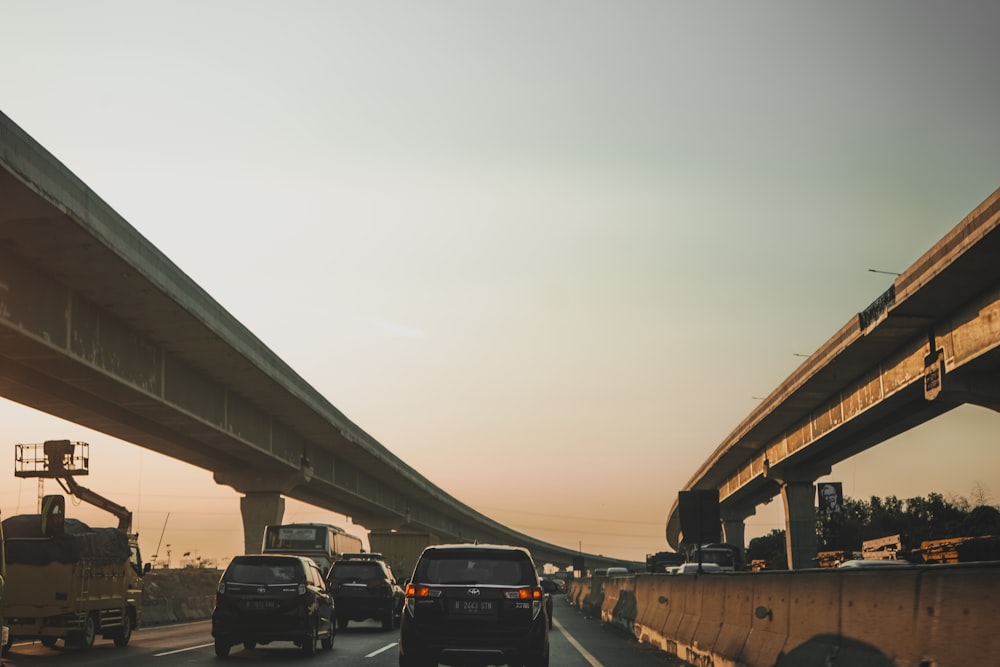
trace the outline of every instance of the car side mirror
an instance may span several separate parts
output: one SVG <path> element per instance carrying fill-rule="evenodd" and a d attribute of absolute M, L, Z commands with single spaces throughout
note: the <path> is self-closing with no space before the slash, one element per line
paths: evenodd
<path fill-rule="evenodd" d="M 148 562 L 144 564 L 143 569 L 143 574 L 150 572 L 152 568 L 152 563 Z"/>
<path fill-rule="evenodd" d="M 545 592 L 550 594 L 554 593 L 558 591 L 558 585 L 554 581 L 547 579 L 542 579 L 540 582 L 542 588 Z"/>

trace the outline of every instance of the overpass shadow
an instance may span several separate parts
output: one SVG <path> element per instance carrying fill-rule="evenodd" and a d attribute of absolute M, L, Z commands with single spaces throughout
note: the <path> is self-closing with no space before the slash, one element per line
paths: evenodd
<path fill-rule="evenodd" d="M 896 663 L 874 646 L 861 641 L 833 634 L 823 634 L 814 636 L 788 653 L 779 655 L 774 667 L 897 667 Z"/>

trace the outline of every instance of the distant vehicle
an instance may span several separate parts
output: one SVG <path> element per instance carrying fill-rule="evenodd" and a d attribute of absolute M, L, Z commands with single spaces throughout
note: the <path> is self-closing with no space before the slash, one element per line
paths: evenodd
<path fill-rule="evenodd" d="M 609 577 L 628 576 L 630 573 L 628 569 L 624 567 L 609 567 L 606 571 L 605 576 Z"/>
<path fill-rule="evenodd" d="M 607 568 L 597 568 L 593 571 L 592 576 L 597 577 L 602 577 L 607 576 Z"/>
<path fill-rule="evenodd" d="M 335 602 L 337 624 L 340 629 L 346 628 L 351 620 L 358 621 L 372 619 L 380 621 L 384 631 L 398 627 L 403 605 L 404 593 L 391 569 L 379 553 L 352 553 L 343 555 L 342 559 L 335 561 L 327 577 L 327 583 Z"/>
<path fill-rule="evenodd" d="M 732 544 L 724 543 L 709 543 L 701 545 L 699 557 L 699 550 L 696 546 L 689 549 L 686 562 L 693 563 L 699 562 L 716 564 L 726 571 L 735 571 L 744 569 L 740 549 Z"/>
<path fill-rule="evenodd" d="M 539 579 L 530 553 L 519 546 L 455 544 L 428 547 L 420 556 L 407 589 L 398 647 L 400 667 L 420 667 L 439 664 L 501 664 L 547 667 L 549 663 L 548 612 L 545 598 L 556 590 L 554 582 Z"/>
<path fill-rule="evenodd" d="M 265 527 L 261 553 L 268 554 L 289 554 L 310 557 L 317 565 L 323 574 L 327 574 L 334 561 L 340 558 L 343 553 L 352 553 L 361 552 L 363 547 L 361 539 L 347 533 L 340 527 L 327 524 L 313 523 L 294 523 L 279 525 L 269 525 Z"/>
<path fill-rule="evenodd" d="M 324 650 L 331 650 L 335 634 L 333 601 L 317 565 L 309 558 L 292 555 L 243 555 L 234 557 L 220 579 L 217 590 L 215 607 L 212 616 L 212 631 L 216 656 L 226 658 L 232 646 L 242 643 L 245 650 L 253 650 L 257 645 L 277 641 L 291 641 L 301 648 L 305 655 L 315 655 L 318 641 Z"/>
<path fill-rule="evenodd" d="M 699 563 L 685 563 L 676 567 L 673 572 L 673 575 L 694 574 L 699 572 Z M 730 571 L 715 563 L 705 562 L 700 565 L 702 573 L 718 573 Z"/>

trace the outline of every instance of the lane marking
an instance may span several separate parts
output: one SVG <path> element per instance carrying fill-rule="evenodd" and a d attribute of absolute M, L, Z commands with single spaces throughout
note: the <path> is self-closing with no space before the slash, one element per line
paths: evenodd
<path fill-rule="evenodd" d="M 393 642 L 379 649 L 364 656 L 366 658 L 370 658 L 378 655 L 397 646 L 399 642 Z"/>
<path fill-rule="evenodd" d="M 558 628 L 568 641 L 592 667 L 603 667 L 603 664 L 601 663 L 591 654 L 573 637 L 566 630 L 556 619 L 553 619 L 553 623 L 554 627 Z"/>
<path fill-rule="evenodd" d="M 165 652 L 154 654 L 154 657 L 162 657 L 185 652 L 204 648 L 214 646 L 214 642 L 212 643 L 195 646 L 183 648 Z"/>

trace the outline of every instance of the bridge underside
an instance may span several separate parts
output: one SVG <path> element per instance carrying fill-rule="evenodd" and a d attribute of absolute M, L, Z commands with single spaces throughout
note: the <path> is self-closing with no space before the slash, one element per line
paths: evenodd
<path fill-rule="evenodd" d="M 516 533 L 450 497 L 368 435 L 337 410 L 61 164 L 0 113 L 0 396 L 214 472 L 217 481 L 246 494 L 279 494 L 346 515 L 369 529 L 405 529 L 432 533 L 447 541 L 479 540 L 523 543 L 545 561 L 569 564 L 578 553 Z M 39 434 L 40 439 L 59 438 L 61 434 Z M 248 544 L 261 539 L 248 535 Z"/>

